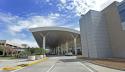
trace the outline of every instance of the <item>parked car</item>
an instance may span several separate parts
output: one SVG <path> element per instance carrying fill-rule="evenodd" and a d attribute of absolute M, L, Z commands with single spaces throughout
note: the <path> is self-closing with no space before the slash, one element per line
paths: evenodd
<path fill-rule="evenodd" d="M 74 54 L 71 52 L 67 53 L 65 53 L 65 56 L 72 56 Z"/>

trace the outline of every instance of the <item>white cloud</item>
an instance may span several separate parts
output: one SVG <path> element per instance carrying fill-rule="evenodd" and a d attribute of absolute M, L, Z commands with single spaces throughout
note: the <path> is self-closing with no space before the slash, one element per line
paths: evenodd
<path fill-rule="evenodd" d="M 63 25 L 59 27 L 63 27 L 70 28 L 74 26 L 70 24 L 71 25 Z"/>
<path fill-rule="evenodd" d="M 118 1 L 119 2 L 123 0 L 59 0 L 62 2 L 56 6 L 58 6 L 59 11 L 64 10 L 66 11 L 66 10 L 71 10 L 71 11 L 76 13 L 77 16 L 81 16 L 79 15 L 87 13 L 90 9 L 99 11 L 114 1 Z M 70 11 L 67 11 L 68 12 Z"/>
<path fill-rule="evenodd" d="M 98 5 L 100 6 L 100 10 L 104 9 L 106 7 L 112 3 L 113 1 L 117 1 L 120 2 L 124 0 L 109 0 L 111 1 L 107 0 L 103 0 L 102 2 L 100 1 L 98 1 Z"/>
<path fill-rule="evenodd" d="M 20 17 L 9 14 L 4 13 L 0 13 L 0 21 L 1 23 L 0 24 L 4 24 L 8 27 L 8 31 L 13 34 L 13 35 L 22 31 L 23 30 L 25 30 L 29 28 L 39 27 L 50 26 L 60 26 L 58 25 L 62 24 L 57 21 L 60 19 L 60 14 L 58 13 L 51 13 L 47 16 L 37 16 L 39 15 L 33 16 L 28 16 L 30 17 L 26 18 L 25 19 Z"/>
<path fill-rule="evenodd" d="M 89 6 L 91 6 L 87 4 L 85 0 L 66 0 L 66 2 L 63 2 L 63 0 L 59 0 L 61 1 L 61 3 L 57 5 L 60 12 L 62 10 L 69 12 L 70 11 L 66 11 L 68 10 L 73 11 L 71 12 L 76 13 L 76 15 L 80 16 L 81 14 L 85 13 L 89 10 Z M 94 0 L 90 0 L 92 1 Z M 90 2 L 89 1 L 89 3 L 90 3 Z M 91 2 L 91 4 L 92 4 L 92 3 Z"/>
<path fill-rule="evenodd" d="M 46 2 L 50 2 L 50 0 L 46 0 Z"/>
<path fill-rule="evenodd" d="M 5 26 L 8 28 L 4 30 L 7 32 L 7 35 L 11 36 L 10 39 L 11 40 L 15 42 L 15 43 L 24 44 L 22 43 L 27 44 L 32 47 L 36 47 L 38 46 L 36 42 L 36 41 L 31 38 L 30 37 L 32 36 L 28 36 L 28 38 L 26 38 L 28 34 L 24 34 L 23 31 L 24 30 L 28 29 L 29 28 L 37 27 L 52 26 L 57 26 L 59 25 L 57 21 L 57 20 L 60 15 L 61 14 L 55 13 L 51 13 L 50 15 L 46 16 L 31 16 L 25 19 L 21 18 L 22 17 L 15 16 L 10 14 L 0 13 L 0 22 L 1 22 L 0 24 L 5 24 L 0 26 Z"/>
<path fill-rule="evenodd" d="M 80 29 L 81 28 L 77 27 L 74 29 L 80 31 Z"/>
<path fill-rule="evenodd" d="M 27 40 L 17 39 L 12 39 L 9 41 L 15 42 L 13 43 L 25 44 L 26 44 L 31 47 L 38 47 L 37 43 L 34 41 Z"/>
<path fill-rule="evenodd" d="M 63 27 L 73 29 L 80 31 L 80 27 L 79 26 L 75 26 L 70 24 L 71 25 L 63 25 L 59 27 Z"/>
<path fill-rule="evenodd" d="M 60 0 L 62 4 L 65 4 L 66 2 L 66 0 Z"/>
<path fill-rule="evenodd" d="M 8 26 L 9 30 L 14 33 L 20 32 L 24 29 L 32 28 L 37 27 L 51 26 L 55 26 L 58 25 L 56 21 L 56 20 L 60 15 L 57 13 L 53 14 L 55 13 L 53 13 L 48 16 L 32 16 L 24 20 L 25 19 L 20 19 L 16 20 L 16 23 L 9 25 Z M 15 19 L 14 18 L 14 20 L 15 20 Z M 13 22 L 12 21 L 12 23 L 13 23 Z"/>
<path fill-rule="evenodd" d="M 62 16 L 58 13 L 50 13 L 49 16 L 49 18 L 56 19 L 60 17 L 58 16 Z"/>
<path fill-rule="evenodd" d="M 0 21 L 5 23 L 6 24 L 12 24 L 17 20 L 20 18 L 18 16 L 14 16 L 8 13 L 4 13 L 0 12 Z"/>
<path fill-rule="evenodd" d="M 49 17 L 39 16 L 34 16 L 32 17 L 26 21 L 27 22 L 21 21 L 24 22 L 23 25 L 24 23 L 29 25 L 27 27 L 29 28 L 38 27 L 51 26 L 55 26 L 56 24 L 55 20 L 48 16 Z"/>

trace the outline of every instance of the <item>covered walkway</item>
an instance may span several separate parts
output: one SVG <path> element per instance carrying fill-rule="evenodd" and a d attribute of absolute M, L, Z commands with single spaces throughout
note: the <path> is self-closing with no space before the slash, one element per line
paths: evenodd
<path fill-rule="evenodd" d="M 71 52 L 75 55 L 80 54 L 81 52 L 80 32 L 76 30 L 62 27 L 39 27 L 37 28 L 31 28 L 30 30 L 35 38 L 38 44 L 41 48 L 48 49 L 50 50 L 50 54 L 61 55 L 65 55 L 63 54 Z"/>

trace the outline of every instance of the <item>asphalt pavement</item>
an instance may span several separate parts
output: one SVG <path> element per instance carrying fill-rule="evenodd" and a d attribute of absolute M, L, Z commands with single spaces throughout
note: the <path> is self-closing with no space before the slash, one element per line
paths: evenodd
<path fill-rule="evenodd" d="M 49 57 L 48 61 L 44 62 L 42 62 L 38 64 L 28 67 L 18 70 L 14 71 L 10 71 L 13 72 L 94 72 L 82 63 L 77 60 L 75 56 L 61 56 L 59 57 Z"/>

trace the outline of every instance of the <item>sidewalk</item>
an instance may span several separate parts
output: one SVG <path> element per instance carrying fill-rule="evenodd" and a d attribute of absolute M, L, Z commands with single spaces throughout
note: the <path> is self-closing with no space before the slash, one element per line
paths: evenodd
<path fill-rule="evenodd" d="M 15 66 L 21 64 L 29 63 L 30 62 L 34 62 L 32 61 L 27 61 L 27 59 L 14 59 L 10 60 L 0 60 L 0 68 L 8 66 Z"/>
<path fill-rule="evenodd" d="M 33 61 L 29 61 L 26 59 L 18 59 L 8 60 L 4 60 L 2 61 L 4 62 L 0 61 L 1 62 L 0 67 L 0 72 L 2 71 L 6 71 L 4 72 L 8 71 L 7 72 L 12 71 L 14 71 L 19 70 L 28 66 L 31 66 L 38 63 L 43 62 L 49 59 L 46 57 L 43 58 L 38 60 Z"/>
<path fill-rule="evenodd" d="M 93 64 L 86 61 L 82 61 L 82 63 L 86 65 L 88 67 L 94 71 L 92 72 L 125 72 L 125 71 L 118 70 L 105 67 Z"/>

